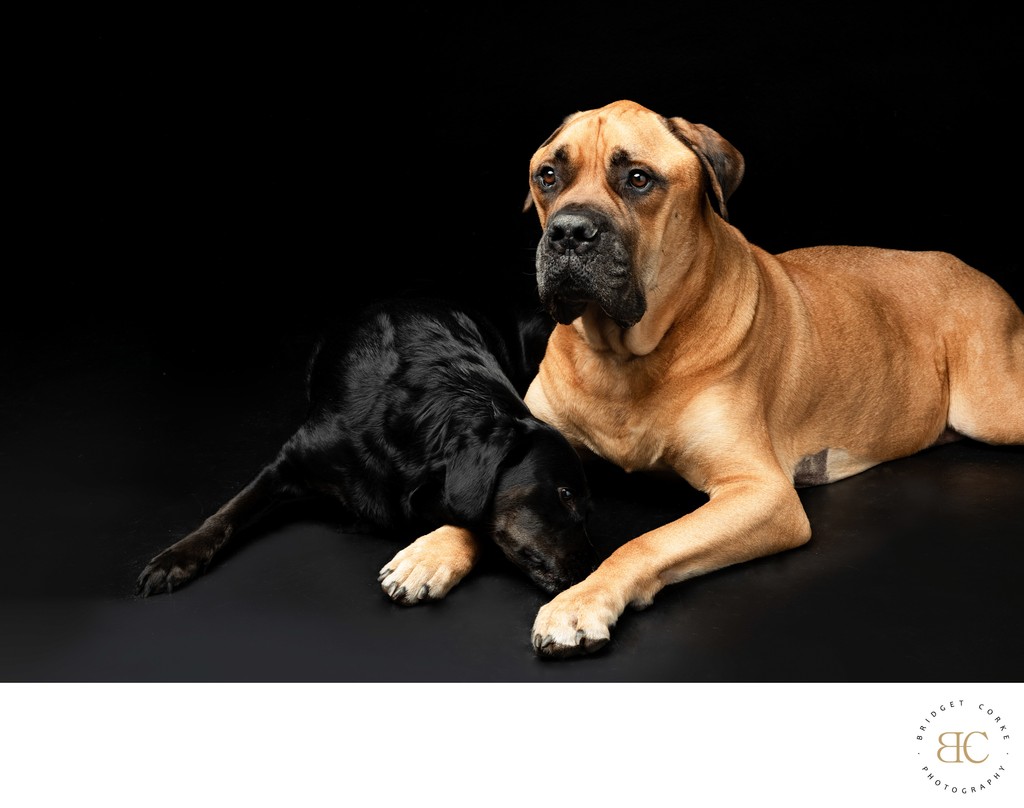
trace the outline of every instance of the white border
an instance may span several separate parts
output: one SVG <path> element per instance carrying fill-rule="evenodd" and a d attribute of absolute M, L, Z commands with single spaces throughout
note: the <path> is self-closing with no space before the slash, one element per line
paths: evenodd
<path fill-rule="evenodd" d="M 50 806 L 87 797 L 111 806 L 320 806 L 407 803 L 450 806 L 521 805 L 621 806 L 738 804 L 740 799 L 766 799 L 788 806 L 938 805 L 1019 806 L 1024 804 L 1024 767 L 1010 766 L 1005 778 L 986 794 L 956 798 L 927 790 L 915 766 L 913 737 L 922 715 L 950 698 L 981 698 L 1000 707 L 1010 719 L 1012 736 L 1024 735 L 1024 697 L 1019 684 L 677 684 L 582 684 L 350 684 L 254 685 L 16 684 L 0 686 L 2 713 L 0 803 L 19 807 Z"/>

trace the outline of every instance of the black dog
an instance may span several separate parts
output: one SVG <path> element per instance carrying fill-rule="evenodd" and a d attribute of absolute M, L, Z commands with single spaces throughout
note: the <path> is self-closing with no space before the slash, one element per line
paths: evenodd
<path fill-rule="evenodd" d="M 378 579 L 388 596 L 402 604 L 443 597 L 472 567 L 481 552 L 480 539 L 490 536 L 505 555 L 543 589 L 552 594 L 580 580 L 593 570 L 597 560 L 584 528 L 591 502 L 582 464 L 576 452 L 558 431 L 534 418 L 521 399 L 538 366 L 553 322 L 540 312 L 517 316 L 513 339 L 505 339 L 495 322 L 468 308 L 427 299 L 398 299 L 369 306 L 358 319 L 322 337 L 313 352 L 307 374 L 308 412 L 304 422 L 271 461 L 244 488 L 194 531 L 153 558 L 138 578 L 137 589 L 143 596 L 175 589 L 199 575 L 226 544 L 279 504 L 322 494 L 337 500 L 365 530 L 423 535 L 386 565 Z"/>

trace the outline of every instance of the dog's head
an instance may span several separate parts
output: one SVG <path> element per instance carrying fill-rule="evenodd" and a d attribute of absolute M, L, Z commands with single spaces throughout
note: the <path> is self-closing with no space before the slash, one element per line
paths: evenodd
<path fill-rule="evenodd" d="M 597 556 L 587 534 L 586 524 L 591 505 L 590 492 L 580 457 L 563 435 L 552 427 L 532 418 L 516 419 L 484 441 L 476 441 L 472 451 L 462 451 L 448 466 L 445 485 L 445 501 L 451 511 L 470 523 L 477 522 L 485 526 L 502 553 L 545 591 L 553 594 L 583 579 L 596 567 Z"/>
<path fill-rule="evenodd" d="M 658 287 L 664 267 L 673 266 L 694 250 L 693 235 L 707 199 L 713 200 L 720 216 L 727 218 L 726 201 L 740 183 L 744 168 L 742 155 L 713 129 L 678 118 L 666 118 L 632 101 L 618 101 L 602 108 L 571 114 L 534 154 L 530 164 L 530 193 L 526 206 L 535 205 L 543 231 L 536 257 L 538 289 L 543 304 L 559 323 L 571 323 L 592 303 L 623 330 L 637 324 L 647 311 L 649 295 Z"/>

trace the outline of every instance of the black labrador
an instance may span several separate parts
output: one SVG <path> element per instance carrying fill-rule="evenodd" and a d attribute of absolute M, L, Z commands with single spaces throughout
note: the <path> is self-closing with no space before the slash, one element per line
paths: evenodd
<path fill-rule="evenodd" d="M 326 496 L 341 504 L 361 530 L 421 536 L 382 569 L 378 580 L 391 600 L 406 604 L 441 598 L 472 569 L 489 537 L 505 555 L 547 593 L 554 593 L 584 578 L 596 566 L 596 555 L 585 530 L 591 495 L 580 458 L 560 432 L 533 417 L 522 399 L 541 359 L 553 322 L 540 311 L 516 315 L 514 327 L 504 329 L 474 309 L 438 299 L 397 299 L 371 304 L 355 319 L 322 336 L 313 351 L 307 374 L 308 409 L 306 419 L 270 462 L 250 482 L 191 533 L 153 558 L 138 577 L 137 592 L 143 596 L 175 589 L 201 574 L 221 549 L 277 506 L 312 496 Z"/>

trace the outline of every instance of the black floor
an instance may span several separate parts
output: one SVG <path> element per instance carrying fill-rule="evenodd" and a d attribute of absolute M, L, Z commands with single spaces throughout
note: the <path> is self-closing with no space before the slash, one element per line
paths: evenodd
<path fill-rule="evenodd" d="M 287 513 L 196 581 L 173 594 L 136 599 L 134 578 L 151 555 L 195 526 L 272 455 L 302 412 L 301 376 L 308 344 L 303 334 L 265 342 L 259 357 L 230 364 L 227 356 L 168 351 L 159 345 L 97 327 L 66 343 L 9 343 L 4 374 L 12 383 L 0 409 L 3 424 L 0 679 L 7 681 L 501 682 L 824 681 L 1019 681 L 1023 656 L 1015 632 L 1024 608 L 1020 574 L 1024 560 L 1024 448 L 991 447 L 967 441 L 935 448 L 828 486 L 801 491 L 815 537 L 801 549 L 728 569 L 664 590 L 649 610 L 624 614 L 605 649 L 596 656 L 564 662 L 541 661 L 532 654 L 529 627 L 545 596 L 515 570 L 490 558 L 442 602 L 418 607 L 396 607 L 379 590 L 376 573 L 400 546 L 387 538 L 344 534 L 331 510 L 306 508 Z M 602 464 L 591 469 L 597 500 L 593 534 L 601 552 L 701 504 L 702 497 L 682 483 L 621 472 Z"/>

